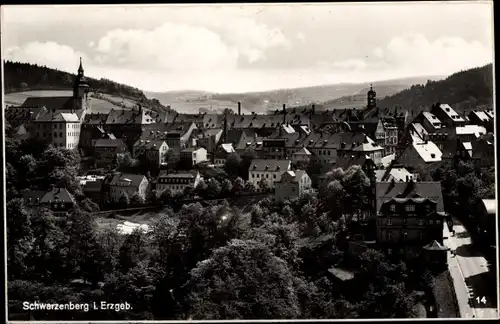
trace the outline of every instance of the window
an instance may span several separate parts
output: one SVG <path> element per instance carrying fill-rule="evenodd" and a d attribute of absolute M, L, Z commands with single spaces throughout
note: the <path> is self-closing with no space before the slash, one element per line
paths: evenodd
<path fill-rule="evenodd" d="M 396 206 L 395 205 L 391 205 L 390 207 L 390 211 L 393 212 L 395 212 L 396 208 Z"/>
<path fill-rule="evenodd" d="M 406 211 L 410 212 L 414 212 L 415 210 L 415 205 L 406 205 L 405 207 Z"/>
<path fill-rule="evenodd" d="M 433 225 L 434 224 L 434 220 L 431 219 L 429 222 L 429 224 Z"/>
<path fill-rule="evenodd" d="M 389 218 L 387 220 L 387 225 L 392 225 L 392 220 L 393 219 Z"/>
<path fill-rule="evenodd" d="M 424 221 L 423 220 L 419 220 L 418 223 L 420 226 L 424 225 Z"/>
<path fill-rule="evenodd" d="M 436 220 L 436 224 L 441 224 L 441 220 Z"/>
<path fill-rule="evenodd" d="M 273 174 L 273 179 L 276 179 L 276 174 Z"/>
<path fill-rule="evenodd" d="M 387 251 L 390 256 L 392 253 L 392 249 L 388 249 Z"/>
<path fill-rule="evenodd" d="M 266 174 L 266 178 L 269 178 L 269 174 Z"/>
<path fill-rule="evenodd" d="M 392 240 L 392 233 L 390 232 L 388 232 L 388 237 L 387 235 L 388 239 L 388 240 Z"/>
<path fill-rule="evenodd" d="M 404 225 L 407 225 L 407 218 L 404 218 Z"/>
<path fill-rule="evenodd" d="M 423 232 L 419 232 L 419 236 L 421 241 L 423 240 Z"/>
<path fill-rule="evenodd" d="M 252 178 L 255 178 L 255 174 L 252 174 Z"/>
<path fill-rule="evenodd" d="M 407 240 L 408 233 L 406 232 L 403 233 L 404 240 Z"/>

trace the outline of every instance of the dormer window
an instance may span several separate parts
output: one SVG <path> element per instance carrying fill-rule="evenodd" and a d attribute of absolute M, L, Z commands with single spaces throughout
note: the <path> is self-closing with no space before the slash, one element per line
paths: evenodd
<path fill-rule="evenodd" d="M 406 205 L 405 207 L 406 211 L 410 212 L 414 212 L 415 210 L 415 205 L 411 204 L 410 205 Z"/>
<path fill-rule="evenodd" d="M 395 206 L 394 204 L 390 206 L 390 210 L 391 212 L 395 212 L 396 210 L 396 204 Z"/>

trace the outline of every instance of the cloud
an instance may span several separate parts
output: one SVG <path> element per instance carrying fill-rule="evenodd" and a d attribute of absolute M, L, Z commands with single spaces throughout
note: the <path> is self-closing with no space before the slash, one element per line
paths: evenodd
<path fill-rule="evenodd" d="M 296 36 L 299 41 L 303 42 L 305 41 L 305 37 L 304 33 L 300 32 L 296 35 Z"/>
<path fill-rule="evenodd" d="M 459 37 L 441 37 L 434 40 L 430 40 L 423 35 L 419 34 L 412 34 L 393 38 L 384 49 L 377 49 L 373 52 L 378 58 L 382 58 L 387 68 L 400 69 L 414 72 L 416 74 L 450 74 L 458 71 L 491 63 L 493 59 L 493 48 L 489 48 L 477 41 L 468 42 Z"/>
<path fill-rule="evenodd" d="M 237 67 L 239 58 L 244 58 L 250 63 L 262 60 L 266 57 L 265 51 L 274 47 L 289 47 L 289 43 L 281 31 L 263 24 L 258 24 L 248 18 L 240 18 L 228 23 L 220 20 L 199 21 L 195 23 L 167 22 L 156 28 L 150 30 L 140 29 L 114 29 L 98 40 L 95 49 L 97 53 L 97 61 L 105 64 L 122 63 L 140 67 L 155 67 L 167 70 L 204 70 L 233 69 Z"/>
<path fill-rule="evenodd" d="M 73 73 L 76 71 L 80 56 L 84 59 L 88 57 L 83 53 L 79 52 L 68 46 L 59 44 L 55 42 L 31 42 L 19 47 L 10 47 L 5 52 L 5 58 L 8 60 L 31 63 L 33 64 L 44 65 L 48 67 Z"/>

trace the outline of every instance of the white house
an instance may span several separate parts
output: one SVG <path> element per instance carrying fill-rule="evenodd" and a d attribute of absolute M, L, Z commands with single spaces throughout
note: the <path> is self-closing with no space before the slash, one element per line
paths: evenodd
<path fill-rule="evenodd" d="M 125 192 L 130 199 L 137 192 L 141 197 L 145 199 L 149 185 L 149 181 L 147 179 L 144 175 L 130 174 L 115 174 L 111 180 L 109 184 L 110 190 L 110 198 L 112 202 L 118 202 L 123 192 Z"/>
<path fill-rule="evenodd" d="M 283 174 L 291 169 L 291 160 L 274 160 L 258 159 L 254 159 L 251 163 L 249 169 L 249 181 L 252 182 L 258 189 L 260 186 L 260 182 L 265 180 L 270 188 L 274 188 L 275 182 L 280 181 Z"/>
<path fill-rule="evenodd" d="M 222 167 L 225 165 L 228 155 L 236 152 L 232 144 L 230 143 L 222 143 L 218 148 L 215 154 L 214 161 L 214 165 L 218 167 Z"/>
<path fill-rule="evenodd" d="M 207 161 L 207 151 L 205 148 L 201 147 L 191 147 L 185 149 L 181 151 L 180 155 L 180 159 L 185 161 L 189 161 L 191 164 L 193 166 L 197 164 L 202 162 Z"/>
<path fill-rule="evenodd" d="M 201 178 L 199 172 L 193 170 L 188 172 L 171 173 L 163 172 L 159 177 L 156 186 L 157 191 L 163 191 L 169 189 L 173 192 L 183 192 L 186 187 L 190 187 L 195 188 L 198 184 Z"/>
<path fill-rule="evenodd" d="M 441 162 L 442 158 L 442 153 L 436 144 L 431 141 L 427 141 L 419 144 L 415 142 L 411 144 L 405 149 L 397 161 L 404 166 L 418 167 L 418 166 L 437 162 Z"/>
<path fill-rule="evenodd" d="M 162 165 L 166 163 L 167 154 L 169 147 L 165 141 L 161 140 L 138 140 L 134 145 L 133 150 L 133 154 L 134 158 L 137 158 L 143 154 L 148 161 L 153 164 L 158 166 Z"/>

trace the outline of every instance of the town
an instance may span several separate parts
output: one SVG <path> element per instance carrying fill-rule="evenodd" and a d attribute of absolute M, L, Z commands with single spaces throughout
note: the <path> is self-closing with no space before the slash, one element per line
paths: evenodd
<path fill-rule="evenodd" d="M 259 311 L 262 318 L 339 318 L 480 317 L 497 316 L 495 295 L 496 247 L 494 109 L 474 110 L 464 116 L 445 102 L 438 102 L 417 114 L 404 109 L 379 107 L 374 83 L 366 94 L 366 106 L 361 109 L 319 110 L 313 105 L 303 108 L 281 106 L 268 114 L 243 114 L 241 103 L 220 113 L 180 114 L 173 109 L 155 112 L 139 103 L 133 109 L 112 109 L 107 113 L 94 113 L 90 88 L 81 60 L 71 97 L 28 97 L 21 106 L 9 106 L 5 109 L 9 296 L 15 290 L 27 296 L 33 291 L 48 298 L 54 294 L 81 301 L 129 302 L 134 310 L 119 313 L 102 311 L 97 315 L 71 313 L 66 319 L 213 319 L 254 318 Z M 28 314 L 31 319 L 59 319 L 61 315 L 39 311 Z M 84 297 L 70 297 L 76 284 L 88 290 Z M 34 281 L 54 285 L 50 290 L 28 286 Z M 150 214 L 150 222 L 136 222 L 133 216 Z M 118 218 L 122 222 L 103 229 L 103 223 Z M 486 258 L 467 259 L 482 253 Z M 23 313 L 15 306 L 10 313 Z"/>

